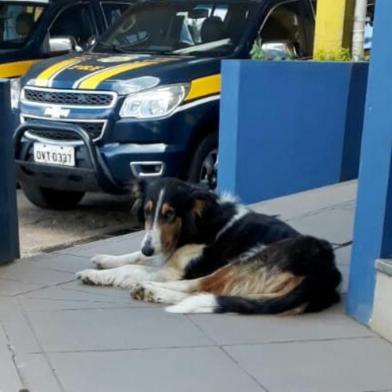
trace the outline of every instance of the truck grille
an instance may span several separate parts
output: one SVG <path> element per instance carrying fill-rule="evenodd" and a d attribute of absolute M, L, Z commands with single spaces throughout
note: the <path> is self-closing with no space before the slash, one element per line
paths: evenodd
<path fill-rule="evenodd" d="M 41 104 L 55 104 L 65 106 L 78 106 L 105 107 L 109 107 L 114 103 L 115 97 L 115 93 L 109 92 L 96 92 L 74 91 L 47 89 L 42 89 L 27 87 L 25 87 L 23 91 L 23 99 L 27 102 Z"/>
<path fill-rule="evenodd" d="M 31 135 L 46 139 L 60 141 L 81 141 L 80 137 L 74 132 L 53 130 L 43 130 L 35 129 L 32 125 L 32 128 L 27 132 Z M 91 122 L 75 121 L 67 121 L 66 124 L 74 124 L 80 126 L 88 134 L 91 139 L 95 141 L 102 137 L 104 131 L 105 125 L 104 121 Z M 48 121 L 28 117 L 24 117 L 24 122 L 28 121 L 29 123 L 34 124 L 34 122 L 45 123 Z"/>

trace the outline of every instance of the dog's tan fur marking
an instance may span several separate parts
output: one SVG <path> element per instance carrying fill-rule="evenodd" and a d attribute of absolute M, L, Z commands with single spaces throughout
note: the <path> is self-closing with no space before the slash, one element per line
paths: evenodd
<path fill-rule="evenodd" d="M 164 203 L 162 206 L 161 210 L 161 214 L 164 215 L 168 213 L 168 212 L 172 212 L 174 211 L 173 207 L 171 207 L 168 203 Z"/>
<path fill-rule="evenodd" d="M 308 304 L 306 303 L 305 303 L 296 308 L 289 310 L 286 312 L 280 313 L 279 316 L 296 316 L 304 313 L 306 309 Z"/>
<path fill-rule="evenodd" d="M 170 254 L 176 248 L 177 242 L 181 234 L 182 222 L 181 218 L 177 218 L 171 223 L 161 223 L 160 226 L 161 240 L 162 248 L 165 254 Z"/>
<path fill-rule="evenodd" d="M 205 292 L 217 294 L 227 294 L 227 292 L 235 283 L 236 278 L 234 269 L 229 265 L 221 268 L 217 271 L 211 275 L 201 280 L 200 287 L 200 292 Z"/>
<path fill-rule="evenodd" d="M 243 265 L 239 266 L 229 265 L 220 269 L 211 275 L 202 279 L 200 285 L 200 291 L 220 295 L 242 296 L 246 298 L 276 298 L 287 294 L 293 290 L 301 283 L 304 278 L 300 276 L 296 276 L 290 273 L 271 270 L 264 268 L 253 269 Z"/>
<path fill-rule="evenodd" d="M 183 272 L 191 260 L 195 259 L 201 255 L 206 245 L 192 244 L 193 245 L 186 245 L 182 247 L 177 249 L 170 258 L 167 263 L 167 266 L 171 267 L 179 271 Z"/>
<path fill-rule="evenodd" d="M 196 215 L 201 216 L 205 207 L 205 202 L 201 200 L 196 199 L 194 202 L 193 213 Z"/>
<path fill-rule="evenodd" d="M 153 208 L 153 202 L 154 201 L 150 200 L 146 202 L 144 208 L 146 212 L 151 212 Z"/>

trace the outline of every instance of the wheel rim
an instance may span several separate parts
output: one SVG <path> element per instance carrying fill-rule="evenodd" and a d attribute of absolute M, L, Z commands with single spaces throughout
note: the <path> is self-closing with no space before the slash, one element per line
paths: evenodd
<path fill-rule="evenodd" d="M 209 152 L 206 156 L 202 163 L 200 171 L 199 179 L 199 183 L 203 186 L 212 190 L 215 190 L 217 186 L 218 159 L 218 150 L 214 149 Z"/>

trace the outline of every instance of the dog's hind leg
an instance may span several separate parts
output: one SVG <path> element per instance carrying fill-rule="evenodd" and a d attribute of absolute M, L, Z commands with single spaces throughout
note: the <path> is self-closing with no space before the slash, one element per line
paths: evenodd
<path fill-rule="evenodd" d="M 177 303 L 187 298 L 189 295 L 188 293 L 174 290 L 168 289 L 163 286 L 159 286 L 152 282 L 144 282 L 134 286 L 134 287 L 131 291 L 131 295 L 134 299 L 148 302 L 172 304 Z"/>
<path fill-rule="evenodd" d="M 127 265 L 122 267 L 99 271 L 92 269 L 85 270 L 77 273 L 77 277 L 85 284 L 106 286 L 112 286 L 131 289 L 136 284 L 143 281 L 147 281 L 157 279 L 159 276 L 159 269 L 152 267 L 137 265 Z"/>
<path fill-rule="evenodd" d="M 142 282 L 136 285 L 131 291 L 131 296 L 135 299 L 149 302 L 164 303 L 170 304 L 179 302 L 186 298 L 198 288 L 200 279 L 196 279 L 194 280 L 168 281 L 158 281 Z"/>
<path fill-rule="evenodd" d="M 178 291 L 186 293 L 192 293 L 196 291 L 198 291 L 199 288 L 203 278 L 197 278 L 199 279 L 187 280 L 167 281 L 163 281 L 155 282 L 157 281 L 147 282 L 150 284 L 155 287 L 163 289 Z"/>

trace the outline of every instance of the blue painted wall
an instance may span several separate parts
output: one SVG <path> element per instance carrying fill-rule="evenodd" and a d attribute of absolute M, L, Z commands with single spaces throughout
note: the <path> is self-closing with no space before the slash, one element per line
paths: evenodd
<path fill-rule="evenodd" d="M 366 92 L 367 64 L 295 62 L 268 62 L 228 60 L 223 62 L 223 83 L 221 103 L 219 173 L 219 189 L 230 191 L 238 195 L 244 202 L 249 203 L 289 194 L 338 182 L 356 177 L 358 172 L 360 144 L 363 122 L 363 112 Z"/>
<path fill-rule="evenodd" d="M 19 244 L 16 199 L 16 185 L 12 138 L 13 128 L 12 126 L 13 122 L 11 114 L 10 105 L 9 82 L 0 79 L 0 117 L 1 121 L 0 128 L 0 264 L 8 263 L 19 257 Z"/>
<path fill-rule="evenodd" d="M 375 284 L 375 260 L 380 257 L 392 257 L 392 109 L 392 50 L 387 37 L 392 37 L 392 26 L 390 18 L 392 14 L 392 0 L 377 0 L 372 53 L 369 74 L 368 94 L 366 104 L 362 151 L 358 189 L 356 217 L 347 307 L 348 313 L 363 323 L 368 323 L 372 313 Z"/>

